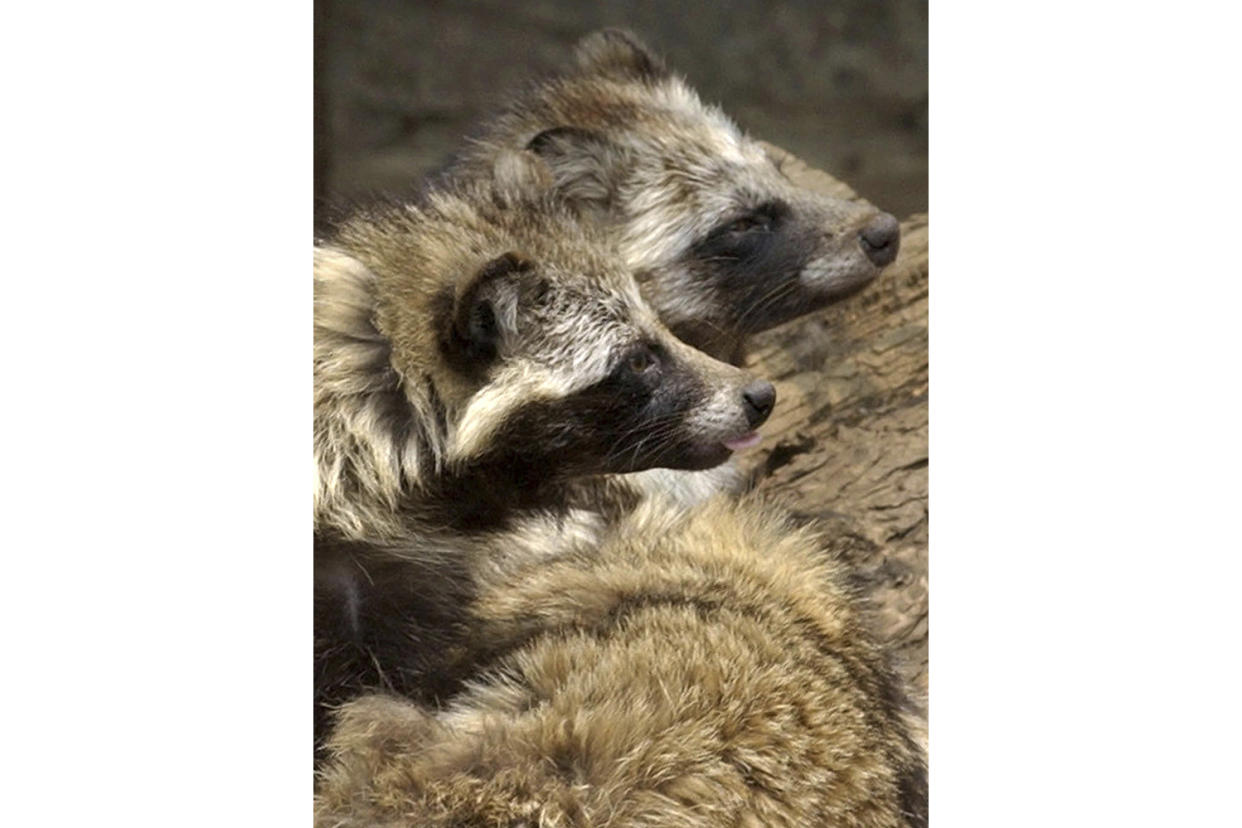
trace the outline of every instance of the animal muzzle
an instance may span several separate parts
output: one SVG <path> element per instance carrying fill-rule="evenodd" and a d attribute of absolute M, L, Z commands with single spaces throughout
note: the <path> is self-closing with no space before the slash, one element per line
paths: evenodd
<path fill-rule="evenodd" d="M 742 391 L 743 407 L 749 427 L 755 429 L 768 419 L 774 407 L 777 392 L 771 382 L 758 380 L 746 386 Z"/>
<path fill-rule="evenodd" d="M 881 213 L 869 221 L 859 232 L 859 244 L 867 257 L 876 267 L 883 267 L 894 261 L 898 253 L 900 238 L 900 226 L 895 217 L 887 213 Z"/>

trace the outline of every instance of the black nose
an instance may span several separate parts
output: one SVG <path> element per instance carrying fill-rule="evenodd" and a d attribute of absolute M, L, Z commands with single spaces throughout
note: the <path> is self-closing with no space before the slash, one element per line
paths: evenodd
<path fill-rule="evenodd" d="M 900 234 L 900 227 L 895 217 L 887 213 L 882 213 L 870 221 L 860 232 L 859 236 L 861 245 L 868 258 L 876 265 L 881 267 L 890 263 L 896 258 L 899 246 Z"/>
<path fill-rule="evenodd" d="M 770 382 L 759 380 L 752 383 L 742 390 L 748 423 L 750 428 L 756 428 L 766 420 L 773 409 L 776 398 L 776 392 L 774 387 Z"/>

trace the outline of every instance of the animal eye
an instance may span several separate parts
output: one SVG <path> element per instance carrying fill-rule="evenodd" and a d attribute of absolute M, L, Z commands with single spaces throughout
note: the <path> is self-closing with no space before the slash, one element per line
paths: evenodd
<path fill-rule="evenodd" d="M 644 373 L 654 367 L 656 362 L 655 357 L 649 347 L 643 347 L 632 352 L 627 359 L 627 366 L 632 373 L 639 374 Z"/>
<path fill-rule="evenodd" d="M 771 229 L 772 217 L 764 212 L 755 212 L 737 219 L 726 226 L 725 231 L 730 234 L 743 234 L 753 232 L 765 232 Z"/>

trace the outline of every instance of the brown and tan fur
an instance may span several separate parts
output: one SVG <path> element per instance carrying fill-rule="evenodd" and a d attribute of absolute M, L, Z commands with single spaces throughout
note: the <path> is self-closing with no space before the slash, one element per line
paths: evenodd
<path fill-rule="evenodd" d="M 320 776 L 316 804 L 317 826 L 687 826 L 926 826 L 925 734 L 867 627 L 844 568 L 824 555 L 814 533 L 790 526 L 776 511 L 757 502 L 716 499 L 688 513 L 649 502 L 629 516 L 598 547 L 580 548 L 516 569 L 505 582 L 481 591 L 471 604 L 471 659 L 482 671 L 448 706 L 438 710 L 388 696 L 367 696 L 344 707 L 329 747 L 333 757 Z"/>
<path fill-rule="evenodd" d="M 718 108 L 704 104 L 691 87 L 630 33 L 606 29 L 584 38 L 576 47 L 572 65 L 518 94 L 503 113 L 488 121 L 446 175 L 489 177 L 498 158 L 517 150 L 538 154 L 551 168 L 560 199 L 612 231 L 627 264 L 637 272 L 645 295 L 675 335 L 716 357 L 740 364 L 747 337 L 850 295 L 869 283 L 896 254 L 899 240 L 896 220 L 868 205 L 814 194 L 790 182 L 758 142 L 748 137 Z"/>
<path fill-rule="evenodd" d="M 510 560 L 526 562 L 587 541 L 634 498 L 615 483 L 591 476 L 652 468 L 710 468 L 730 455 L 724 443 L 748 433 L 767 415 L 754 409 L 747 394 L 772 388 L 679 342 L 660 324 L 612 248 L 554 201 L 510 182 L 467 182 L 430 193 L 422 203 L 381 205 L 347 219 L 315 249 L 315 577 L 317 733 L 323 734 L 330 707 L 368 688 L 385 687 L 417 697 L 436 698 L 453 690 L 456 675 L 440 669 L 461 632 L 460 611 L 474 590 L 503 574 Z"/>
<path fill-rule="evenodd" d="M 813 193 L 791 182 L 758 142 L 745 135 L 721 109 L 703 103 L 691 87 L 631 33 L 606 29 L 581 39 L 568 66 L 553 76 L 527 85 L 500 114 L 490 119 L 444 175 L 450 178 L 504 176 L 503 167 L 515 152 L 535 154 L 547 164 L 558 199 L 612 235 L 627 265 L 635 270 L 645 297 L 676 336 L 717 358 L 742 365 L 749 336 L 852 295 L 869 284 L 896 255 L 900 237 L 896 219 L 868 205 Z M 624 485 L 637 496 L 668 492 L 690 504 L 722 491 L 739 491 L 745 483 L 731 463 L 710 471 L 689 473 L 660 470 L 629 476 Z M 885 242 L 878 249 L 863 238 Z"/>
<path fill-rule="evenodd" d="M 527 446 L 555 459 L 561 478 L 585 473 L 624 472 L 651 465 L 713 467 L 728 456 L 727 450 L 696 459 L 673 454 L 688 451 L 691 430 L 707 442 L 746 431 L 737 392 L 746 382 L 743 374 L 673 339 L 641 298 L 632 279 L 603 235 L 580 223 L 528 183 L 529 177 L 498 183 L 471 182 L 431 193 L 423 204 L 394 204 L 371 209 L 342 223 L 315 252 L 315 522 L 357 540 L 401 535 L 402 499 L 447 473 L 460 474 L 508 449 L 498 445 L 503 429 L 541 403 L 555 404 L 605 379 L 624 349 L 649 345 L 687 377 L 699 377 L 700 407 L 678 409 L 680 431 L 664 435 L 663 456 L 613 455 L 580 461 L 577 453 L 552 453 L 547 446 Z M 504 294 L 491 300 L 498 340 L 486 355 L 450 352 L 444 338 L 453 331 L 450 311 L 480 279 L 480 271 L 504 256 L 523 261 L 482 289 Z M 583 422 L 541 423 L 563 442 L 581 441 L 583 435 L 567 433 L 567 426 Z"/>
<path fill-rule="evenodd" d="M 332 542 L 317 543 L 317 626 L 322 602 L 335 627 L 369 605 L 386 629 L 368 656 L 384 669 L 366 678 L 415 701 L 370 695 L 344 706 L 332 743 L 336 758 L 320 780 L 317 819 L 323 825 L 923 825 L 927 820 L 922 738 L 895 680 L 867 632 L 841 569 L 822 559 L 813 536 L 789 528 L 775 511 L 711 503 L 688 516 L 662 496 L 639 503 L 634 486 L 616 478 L 541 487 L 534 501 L 513 509 L 521 484 L 485 505 L 507 517 L 484 531 L 448 511 L 429 511 L 408 493 L 473 455 L 455 446 L 495 447 L 521 436 L 500 427 L 521 391 L 503 394 L 481 427 L 430 429 L 407 451 L 408 424 L 437 409 L 410 398 L 415 417 L 401 429 L 380 428 L 382 447 L 355 438 L 388 421 L 383 403 L 345 423 L 339 435 L 349 457 L 385 461 L 335 488 L 342 498 L 317 497 L 316 518 Z M 625 38 L 603 34 L 579 47 L 580 72 L 556 89 L 583 89 L 582 111 L 604 117 L 590 127 L 546 125 L 520 144 L 552 169 L 559 200 L 592 220 L 640 275 L 644 294 L 679 336 L 722 357 L 738 361 L 746 335 L 840 297 L 872 279 L 879 267 L 855 267 L 859 214 L 833 217 L 802 197 L 736 128 Z M 375 239 L 367 218 L 345 255 L 371 273 Z M 504 146 L 485 144 L 485 180 L 506 180 Z M 680 141 L 686 152 L 662 158 L 676 169 L 658 175 L 647 150 Z M 547 223 L 517 233 L 546 246 Z M 593 326 L 578 322 L 576 343 L 596 341 Z M 317 468 L 335 470 L 339 464 L 317 447 Z M 590 95 L 622 101 L 620 111 L 590 103 Z M 368 383 L 390 392 L 394 383 L 372 372 Z M 354 354 L 343 376 L 374 359 Z M 363 686 L 353 676 L 336 704 Z M 518 109 L 500 131 L 534 112 Z M 674 476 L 636 489 L 655 492 Z M 722 181 L 748 185 L 725 192 Z M 376 529 L 393 540 L 374 543 Z"/>

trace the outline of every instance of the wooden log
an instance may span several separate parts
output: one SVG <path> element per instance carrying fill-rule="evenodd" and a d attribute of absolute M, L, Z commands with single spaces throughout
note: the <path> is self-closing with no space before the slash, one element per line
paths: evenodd
<path fill-rule="evenodd" d="M 765 432 L 765 447 L 744 457 L 745 467 L 758 487 L 780 493 L 796 514 L 826 527 L 834 547 L 853 563 L 876 602 L 878 630 L 896 651 L 902 669 L 917 691 L 926 693 L 928 661 L 928 218 L 920 213 L 903 221 L 900 256 L 868 290 L 843 303 L 766 333 L 754 341 L 749 367 L 778 386 L 778 404 Z M 858 198 L 848 186 L 771 146 L 789 177 L 808 188 L 840 197 Z"/>

